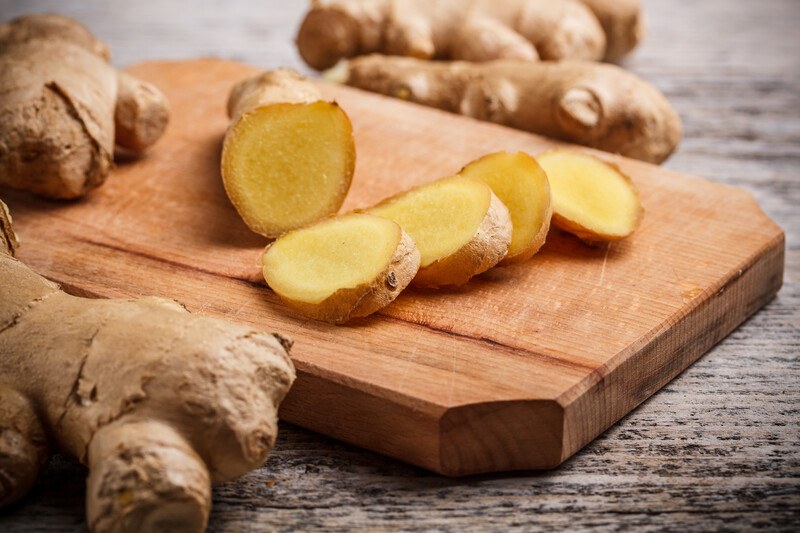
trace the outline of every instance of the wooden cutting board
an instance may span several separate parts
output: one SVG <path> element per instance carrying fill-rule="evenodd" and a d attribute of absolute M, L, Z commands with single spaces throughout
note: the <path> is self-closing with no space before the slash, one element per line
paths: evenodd
<path fill-rule="evenodd" d="M 296 342 L 292 355 L 300 375 L 281 412 L 285 420 L 448 475 L 553 467 L 561 463 L 680 373 L 775 295 L 781 286 L 784 263 L 784 235 L 747 192 L 606 154 L 632 176 L 641 191 L 646 213 L 642 229 L 629 241 L 592 249 L 566 234 L 552 233 L 543 251 L 525 264 L 493 270 L 457 290 L 408 291 L 381 313 L 340 328 L 294 316 L 262 282 L 257 264 L 266 241 L 248 231 L 226 199 L 219 176 L 221 140 L 228 123 L 224 106 L 231 83 L 257 70 L 231 61 L 211 60 L 140 64 L 130 71 L 164 89 L 173 105 L 173 119 L 166 137 L 142 160 L 123 159 L 105 186 L 80 202 L 50 202 L 6 190 L 0 192 L 12 209 L 23 244 L 18 257 L 75 294 L 107 297 L 172 296 L 194 312 L 238 321 L 290 335 Z M 341 103 L 354 124 L 358 150 L 357 174 L 344 210 L 364 206 L 415 184 L 452 174 L 474 158 L 496 150 L 525 150 L 533 155 L 558 144 L 533 135 L 338 86 L 322 85 L 325 94 Z"/>

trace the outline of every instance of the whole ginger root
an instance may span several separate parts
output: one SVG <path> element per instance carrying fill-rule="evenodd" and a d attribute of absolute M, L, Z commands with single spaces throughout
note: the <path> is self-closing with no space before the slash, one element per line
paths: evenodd
<path fill-rule="evenodd" d="M 618 60 L 635 48 L 644 36 L 641 0 L 314 0 L 299 31 L 297 43 L 300 54 L 311 67 L 320 70 L 332 68 L 339 60 L 374 53 L 414 57 L 422 59 L 485 61 L 498 59 L 537 60 L 581 59 L 586 60 Z"/>
<path fill-rule="evenodd" d="M 113 165 L 114 143 L 139 153 L 159 140 L 169 121 L 169 105 L 164 95 L 153 85 L 119 72 L 110 65 L 108 48 L 79 23 L 66 17 L 51 14 L 24 16 L 0 26 L 0 126 L 0 185 L 29 191 L 46 197 L 66 199 L 77 198 L 104 183 Z"/>
<path fill-rule="evenodd" d="M 654 163 L 661 163 L 674 151 L 681 139 L 681 120 L 663 94 L 644 80 L 614 65 L 579 61 L 540 62 L 536 63 L 509 60 L 480 63 L 456 62 L 433 62 L 410 58 L 373 55 L 351 59 L 341 74 L 345 83 L 355 87 L 582 145 Z"/>
<path fill-rule="evenodd" d="M 255 331 L 245 326 L 190 314 L 174 301 L 152 297 L 134 301 L 78 298 L 68 295 L 12 257 L 17 243 L 5 205 L 0 202 L 0 507 L 16 501 L 30 489 L 46 461 L 48 447 L 56 448 L 88 465 L 87 518 L 91 531 L 203 531 L 211 504 L 210 483 L 228 481 L 262 465 L 276 439 L 278 407 L 296 376 L 288 353 L 290 342 L 279 336 Z"/>

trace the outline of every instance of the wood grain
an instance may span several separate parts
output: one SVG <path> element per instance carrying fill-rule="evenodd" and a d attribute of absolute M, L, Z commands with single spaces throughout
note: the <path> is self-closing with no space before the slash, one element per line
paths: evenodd
<path fill-rule="evenodd" d="M 704 0 L 645 0 L 649 31 L 646 42 L 626 64 L 664 90 L 683 118 L 687 138 L 667 167 L 751 190 L 762 206 L 787 232 L 786 282 L 778 297 L 660 392 L 556 470 L 544 473 L 450 480 L 283 423 L 281 438 L 267 466 L 242 480 L 216 489 L 210 531 L 341 530 L 459 530 L 470 529 L 530 531 L 577 530 L 796 531 L 800 522 L 800 318 L 800 191 L 796 175 L 800 165 L 800 44 L 794 33 L 800 22 L 800 5 L 794 0 Z M 30 11 L 61 11 L 79 17 L 110 44 L 119 66 L 150 58 L 216 56 L 239 59 L 268 68 L 284 65 L 304 69 L 290 42 L 306 3 L 228 0 L 223 10 L 215 0 L 195 0 L 190 10 L 175 2 L 108 3 L 104 0 L 0 0 L 2 18 Z M 83 468 L 57 458 L 39 486 L 20 506 L 0 516 L 0 531 L 83 531 Z"/>
<path fill-rule="evenodd" d="M 143 63 L 129 71 L 164 90 L 173 108 L 173 123 L 158 147 L 142 159 L 121 164 L 105 186 L 79 203 L 57 205 L 16 192 L 4 195 L 25 245 L 17 255 L 35 270 L 77 292 L 106 297 L 131 297 L 150 294 L 175 298 L 192 311 L 235 320 L 292 336 L 299 380 L 280 411 L 285 420 L 451 476 L 557 466 L 665 384 L 774 296 L 783 281 L 784 236 L 746 192 L 605 154 L 635 180 L 647 215 L 633 239 L 591 250 L 567 234 L 552 234 L 543 252 L 524 264 L 493 270 L 457 290 L 407 292 L 376 316 L 340 328 L 296 316 L 259 283 L 258 259 L 265 243 L 248 232 L 226 198 L 219 175 L 220 142 L 229 121 L 223 108 L 230 86 L 258 70 L 230 61 L 206 60 Z M 337 100 L 351 117 L 358 150 L 357 172 L 344 209 L 366 207 L 391 194 L 454 172 L 470 161 L 498 149 L 539 153 L 553 145 L 540 137 L 341 86 L 321 84 L 326 97 Z"/>

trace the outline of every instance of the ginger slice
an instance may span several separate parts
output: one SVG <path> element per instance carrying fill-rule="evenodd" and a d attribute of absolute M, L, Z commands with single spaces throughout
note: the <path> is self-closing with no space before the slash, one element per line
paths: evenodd
<path fill-rule="evenodd" d="M 419 287 L 435 287 L 465 284 L 470 278 L 493 267 L 506 256 L 511 241 L 512 227 L 508 210 L 484 182 L 469 177 L 455 176 L 421 186 L 386 200 L 367 211 L 371 214 L 390 219 L 398 223 L 413 239 L 420 251 L 422 264 L 413 284 Z"/>
<path fill-rule="evenodd" d="M 319 101 L 311 103 L 282 103 L 259 107 L 242 115 L 226 136 L 222 159 L 222 176 L 226 192 L 243 220 L 251 230 L 267 237 L 276 237 L 289 230 L 304 226 L 337 212 L 342 204 L 351 184 L 355 163 L 355 150 L 351 124 L 343 110 L 334 103 Z"/>
<path fill-rule="evenodd" d="M 420 255 L 411 238 L 395 223 L 386 219 L 365 214 L 351 214 L 328 219 L 314 225 L 287 233 L 266 248 L 262 258 L 263 272 L 266 282 L 287 305 L 303 315 L 323 321 L 340 324 L 352 318 L 367 316 L 391 303 L 414 277 L 419 267 Z"/>
<path fill-rule="evenodd" d="M 617 167 L 592 156 L 564 149 L 556 149 L 540 155 L 536 158 L 547 174 L 551 186 L 554 212 L 553 222 L 556 227 L 574 234 L 588 244 L 597 244 L 602 242 L 620 240 L 630 236 L 640 225 L 643 215 L 643 210 L 637 189 L 629 177 Z"/>
<path fill-rule="evenodd" d="M 512 237 L 507 256 L 500 264 L 507 265 L 527 260 L 540 250 L 545 242 L 552 216 L 552 208 L 550 187 L 546 173 L 532 157 L 523 152 L 514 153 L 498 152 L 483 157 L 467 165 L 459 174 L 481 180 L 488 184 L 494 193 L 508 209 L 513 227 Z"/>

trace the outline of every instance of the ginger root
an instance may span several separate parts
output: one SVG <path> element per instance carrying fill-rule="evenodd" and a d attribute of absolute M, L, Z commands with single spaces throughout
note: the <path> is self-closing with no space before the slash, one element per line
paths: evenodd
<path fill-rule="evenodd" d="M 262 465 L 276 438 L 277 409 L 296 376 L 288 354 L 289 340 L 224 321 L 192 315 L 174 301 L 152 297 L 134 301 L 78 298 L 68 295 L 12 257 L 16 240 L 5 205 L 0 202 L 0 391 L 0 506 L 16 500 L 29 490 L 46 459 L 47 442 L 88 466 L 87 517 L 91 531 L 203 531 L 211 503 L 210 483 L 228 481 Z"/>
<path fill-rule="evenodd" d="M 643 39 L 645 35 L 645 27 L 641 0 L 579 0 L 591 9 L 602 26 L 606 36 L 606 49 L 604 59 L 608 61 L 618 61 L 632 51 Z"/>
<path fill-rule="evenodd" d="M 623 239 L 631 235 L 640 225 L 643 215 L 643 210 L 637 189 L 630 178 L 617 167 L 592 156 L 565 149 L 556 149 L 537 156 L 537 160 L 547 174 L 551 186 L 554 210 L 553 222 L 556 227 L 573 234 L 590 245 Z"/>
<path fill-rule="evenodd" d="M 139 153 L 156 142 L 166 128 L 170 110 L 165 97 L 152 85 L 116 71 L 109 63 L 109 50 L 78 22 L 58 15 L 29 15 L 0 26 L 0 141 L 0 185 L 29 191 L 47 197 L 68 199 L 82 196 L 105 181 L 113 165 L 114 143 Z"/>
<path fill-rule="evenodd" d="M 267 237 L 277 237 L 287 231 L 307 225 L 337 212 L 341 206 L 350 187 L 355 167 L 355 146 L 351 124 L 345 112 L 335 103 L 325 102 L 314 84 L 293 71 L 283 69 L 272 72 L 267 72 L 241 82 L 234 87 L 229 98 L 228 110 L 233 122 L 224 139 L 221 167 L 222 180 L 229 198 L 243 220 L 251 230 Z"/>
<path fill-rule="evenodd" d="M 349 60 L 343 81 L 352 86 L 464 115 L 654 163 L 661 163 L 674 151 L 681 138 L 681 120 L 661 92 L 645 81 L 614 65 L 570 61 L 534 63 L 519 61 L 496 61 L 478 64 L 463 62 L 431 62 L 408 58 L 373 55 Z"/>
<path fill-rule="evenodd" d="M 513 264 L 527 260 L 539 251 L 544 244 L 549 230 L 552 214 L 550 186 L 545 172 L 534 159 L 524 152 L 513 153 L 499 152 L 483 157 L 467 165 L 459 174 L 481 180 L 489 185 L 494 193 L 508 209 L 513 228 L 512 236 L 507 255 L 501 262 L 501 266 Z"/>
<path fill-rule="evenodd" d="M 262 258 L 263 272 L 266 282 L 286 304 L 302 315 L 340 325 L 352 318 L 367 316 L 391 303 L 411 281 L 419 268 L 420 254 L 411 238 L 396 224 L 389 220 L 364 214 L 350 214 L 325 220 L 314 225 L 287 233 L 268 246 Z"/>
<path fill-rule="evenodd" d="M 539 58 L 556 60 L 569 58 L 574 59 L 601 60 L 606 52 L 606 37 L 599 21 L 589 8 L 577 0 L 382 0 L 315 0 L 300 29 L 297 39 L 298 50 L 308 65 L 319 70 L 331 68 L 341 59 L 374 53 L 414 57 L 424 59 L 442 59 L 476 61 L 499 59 L 535 60 Z"/>
<path fill-rule="evenodd" d="M 493 267 L 506 257 L 512 238 L 512 225 L 508 209 L 484 182 L 470 177 L 454 176 L 417 187 L 388 199 L 371 208 L 365 212 L 395 221 L 409 234 L 420 250 L 421 260 L 419 272 L 412 282 L 414 286 L 431 288 L 462 285 L 475 276 Z"/>

